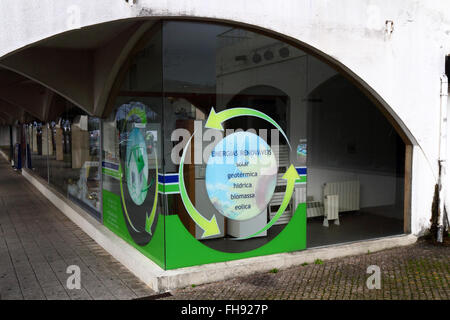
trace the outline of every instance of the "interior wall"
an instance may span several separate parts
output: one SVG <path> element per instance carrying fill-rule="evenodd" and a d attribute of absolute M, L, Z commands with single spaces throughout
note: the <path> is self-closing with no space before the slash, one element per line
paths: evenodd
<path fill-rule="evenodd" d="M 316 201 L 320 201 L 323 196 L 323 185 L 327 182 L 349 181 L 356 180 L 360 181 L 360 208 L 383 206 L 393 206 L 403 199 L 402 192 L 403 179 L 401 167 L 404 163 L 402 145 L 398 136 L 394 129 L 374 105 L 355 87 L 347 80 L 341 76 L 336 76 L 325 82 L 309 95 L 308 119 L 308 196 L 313 196 Z M 314 73 L 313 68 L 310 73 Z"/>
<path fill-rule="evenodd" d="M 361 208 L 367 208 L 381 206 L 386 206 L 395 205 L 396 201 L 396 192 L 397 178 L 392 175 L 383 175 L 373 174 L 369 172 L 360 172 L 348 170 L 337 169 L 332 169 L 309 166 L 308 169 L 308 188 L 307 190 L 308 196 L 313 196 L 315 200 L 321 200 L 323 196 L 323 185 L 327 182 L 356 181 L 360 181 L 360 204 Z"/>
<path fill-rule="evenodd" d="M 323 183 L 356 180 L 361 181 L 360 202 L 361 208 L 395 205 L 403 200 L 403 178 L 397 178 L 398 164 L 397 133 L 380 112 L 364 94 L 347 80 L 338 74 L 334 69 L 313 57 L 299 52 L 286 61 L 245 69 L 245 78 L 240 72 L 229 67 L 230 70 L 218 70 L 217 86 L 219 91 L 228 92 L 237 92 L 251 85 L 258 85 L 259 83 L 248 83 L 249 79 L 260 79 L 265 74 L 270 75 L 282 70 L 284 77 L 266 77 L 265 81 L 274 87 L 286 92 L 289 98 L 288 133 L 292 147 L 291 159 L 297 167 L 302 165 L 296 158 L 296 146 L 307 137 L 308 155 L 308 195 L 319 201 L 323 198 Z M 308 108 L 308 120 L 303 118 L 305 108 Z M 219 105 L 226 105 L 227 101 L 220 101 Z M 223 50 L 222 57 L 229 53 Z M 301 129 L 308 127 L 308 133 Z M 302 63 L 298 64 L 297 59 L 302 59 Z M 251 78 L 247 75 L 260 75 Z"/>

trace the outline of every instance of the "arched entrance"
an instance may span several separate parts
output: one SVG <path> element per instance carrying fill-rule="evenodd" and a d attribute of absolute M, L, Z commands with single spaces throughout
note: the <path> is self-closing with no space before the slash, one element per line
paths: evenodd
<path fill-rule="evenodd" d="M 102 166 L 103 223 L 163 267 L 172 268 L 304 249 L 313 246 L 359 240 L 402 233 L 401 224 L 407 226 L 409 205 L 408 174 L 408 140 L 378 100 L 341 69 L 325 62 L 327 58 L 291 41 L 265 33 L 228 24 L 197 21 L 164 20 L 152 22 L 151 28 L 141 34 L 125 60 L 116 63 L 121 65 L 104 111 L 102 122 L 89 125 L 84 114 L 70 115 L 76 128 L 80 128 L 80 156 L 90 165 Z M 260 145 L 276 159 L 266 167 L 276 168 L 275 173 L 260 165 L 246 167 L 246 161 L 235 161 L 231 167 L 211 167 L 209 163 L 212 154 L 245 153 L 261 156 Z M 217 145 L 231 136 L 237 139 L 237 129 L 248 131 L 243 136 L 257 142 L 255 150 L 231 140 L 234 150 L 216 150 Z M 392 230 L 383 217 L 400 220 Z M 88 182 L 89 176 L 72 164 L 78 175 Z M 100 200 L 94 193 L 81 191 L 96 202 Z M 72 187 L 72 193 L 79 192 L 86 183 Z M 218 118 L 213 126 L 207 122 L 215 114 Z M 74 185 L 75 179 L 67 179 L 66 185 Z M 101 140 L 102 152 L 94 151 Z M 92 139 L 94 150 L 86 150 Z M 382 217 L 368 221 L 369 215 Z M 240 218 L 240 209 L 248 219 Z M 50 123 L 59 121 L 56 116 Z M 92 185 L 98 190 L 101 184 Z"/>
<path fill-rule="evenodd" d="M 406 146 L 394 128 L 367 96 L 343 76 L 338 74 L 318 84 L 308 95 L 308 189 L 308 246 L 311 247 L 404 233 L 405 163 Z M 328 194 L 335 194 L 339 196 L 339 225 L 331 224 L 327 227 L 323 228 L 323 218 L 318 216 L 325 208 L 323 199 Z"/>
<path fill-rule="evenodd" d="M 405 205 L 405 144 L 392 126 L 365 91 L 348 80 L 341 72 L 305 50 L 279 38 L 225 24 L 188 21 L 163 21 L 152 29 L 125 63 L 107 108 L 109 117 L 125 101 L 142 102 L 158 114 L 152 121 L 162 131 L 158 133 L 163 165 L 158 170 L 162 186 L 159 197 L 164 217 L 158 221 L 165 225 L 165 261 L 168 268 L 284 251 L 403 233 Z M 246 220 L 237 218 L 238 213 L 232 210 L 223 214 L 231 204 L 234 209 L 248 208 L 259 203 L 234 201 L 258 193 L 250 188 L 257 182 L 249 178 L 251 172 L 239 171 L 244 180 L 234 181 L 236 174 L 228 174 L 222 185 L 217 177 L 229 168 L 209 170 L 209 161 L 217 146 L 238 129 L 259 134 L 260 130 L 269 130 L 268 136 L 258 137 L 270 144 L 276 159 L 277 172 L 273 188 L 262 211 Z M 226 115 L 227 111 L 245 108 L 257 115 L 237 114 L 221 119 L 223 130 L 212 130 L 208 123 L 212 114 Z M 291 165 L 298 176 L 291 191 L 285 179 Z M 200 220 L 217 223 L 218 232 L 208 233 Z M 110 146 L 118 134 L 104 132 L 104 141 Z M 183 234 L 181 247 L 174 248 L 170 238 Z M 192 256 L 186 257 L 182 251 L 201 243 Z M 104 150 L 114 162 L 114 149 Z M 208 185 L 208 175 L 214 177 L 214 184 Z M 206 256 L 209 248 L 219 253 Z M 328 198 L 337 202 L 327 207 Z M 271 190 L 271 182 L 261 188 Z M 286 241 L 278 248 L 278 238 Z M 184 152 L 189 141 L 189 152 Z M 275 132 L 277 144 L 273 145 Z"/>

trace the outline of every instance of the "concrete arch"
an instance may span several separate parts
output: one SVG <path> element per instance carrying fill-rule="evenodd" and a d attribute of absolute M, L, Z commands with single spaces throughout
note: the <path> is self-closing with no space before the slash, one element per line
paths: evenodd
<path fill-rule="evenodd" d="M 44 40 L 31 47 L 26 48 L 6 57 L 0 61 L 0 66 L 26 77 L 60 95 L 89 114 L 98 116 L 102 114 L 103 108 L 111 87 L 123 61 L 137 40 L 151 27 L 152 23 L 141 21 L 133 24 L 110 42 L 99 48 L 92 49 L 62 48 L 53 47 L 44 41 L 59 39 L 63 41 L 66 33 Z"/>
<path fill-rule="evenodd" d="M 367 17 L 360 15 L 352 20 L 346 19 L 348 14 L 343 8 L 352 7 L 352 12 L 370 12 L 370 0 L 357 3 L 332 4 L 327 1 L 283 1 L 282 5 L 275 2 L 248 1 L 244 4 L 233 3 L 221 6 L 218 0 L 205 5 L 203 1 L 187 0 L 180 2 L 143 0 L 134 2 L 120 1 L 112 3 L 106 0 L 94 1 L 75 7 L 71 1 L 15 1 L 14 8 L 6 3 L 1 5 L 1 12 L 8 13 L 4 20 L 13 25 L 26 20 L 30 27 L 13 40 L 7 32 L 0 37 L 0 42 L 9 44 L 0 50 L 0 56 L 5 58 L 53 36 L 73 32 L 104 23 L 133 20 L 170 18 L 177 19 L 189 19 L 230 23 L 248 28 L 252 28 L 278 36 L 308 48 L 319 56 L 327 53 L 326 60 L 346 73 L 374 98 L 400 126 L 405 136 L 416 145 L 422 133 L 416 134 L 400 112 L 396 112 L 395 101 L 391 102 L 384 91 L 390 89 L 385 86 L 378 88 L 379 79 L 372 81 L 373 72 L 359 72 L 360 66 L 354 64 L 354 54 L 335 43 L 342 38 L 354 34 L 354 39 L 348 39 L 347 47 L 359 43 L 363 55 L 376 44 L 383 40 L 382 30 L 384 26 L 381 20 L 379 27 L 367 28 Z M 405 20 L 404 8 L 417 15 L 417 5 L 409 1 L 404 1 L 402 9 L 379 3 L 380 14 Z M 101 114 L 96 106 L 101 106 L 104 97 L 95 99 L 92 92 L 76 100 L 71 100 L 91 114 Z M 426 13 L 439 11 L 439 6 L 443 10 L 448 7 L 444 3 L 432 6 L 424 5 Z M 325 10 L 335 13 L 333 18 L 319 14 Z M 42 24 L 42 16 L 48 17 L 51 24 Z M 64 96 L 71 97 L 67 92 L 59 90 Z M 386 52 L 384 44 L 378 52 Z M 369 44 L 367 49 L 361 43 Z M 370 55 L 375 55 L 375 50 Z M 391 53 L 388 58 L 393 58 Z"/>
<path fill-rule="evenodd" d="M 151 19 L 159 18 L 162 21 L 173 20 L 181 21 L 180 20 L 210 23 L 218 23 L 228 25 L 231 27 L 239 27 L 274 38 L 292 45 L 313 56 L 335 69 L 346 77 L 363 91 L 383 113 L 395 128 L 406 144 L 418 144 L 418 141 L 406 124 L 393 108 L 389 104 L 385 99 L 360 76 L 338 59 L 304 41 L 290 37 L 288 35 L 279 33 L 269 29 L 263 28 L 259 26 L 247 24 L 242 22 L 216 18 L 197 17 L 193 16 L 189 17 L 183 16 L 177 17 L 169 16 L 152 16 Z M 134 42 L 137 46 L 138 41 Z"/>
<path fill-rule="evenodd" d="M 144 33 L 151 27 L 152 21 L 142 22 L 143 18 L 153 20 L 170 18 L 180 20 L 199 21 L 215 23 L 223 23 L 233 26 L 238 26 L 274 37 L 300 48 L 332 66 L 345 75 L 370 97 L 395 127 L 406 143 L 417 144 L 417 140 L 407 125 L 398 114 L 382 96 L 349 66 L 317 47 L 300 38 L 296 38 L 259 25 L 253 25 L 237 19 L 233 20 L 218 17 L 175 15 L 161 15 L 142 9 L 137 16 L 124 19 L 112 20 L 80 29 L 85 31 L 90 28 L 104 24 L 135 21 L 140 26 L 135 26 L 124 32 L 121 37 L 103 48 L 95 51 L 58 49 L 47 47 L 41 48 L 35 47 L 50 38 L 41 39 L 31 46 L 16 50 L 13 54 L 9 54 L 0 60 L 0 66 L 12 70 L 54 91 L 92 115 L 101 116 L 110 90 L 122 64 L 133 47 Z M 63 37 L 78 31 L 71 30 L 56 34 L 49 38 Z M 134 9 L 128 5 L 129 10 Z"/>
<path fill-rule="evenodd" d="M 5 101 L 0 99 L 0 110 L 3 114 L 8 116 L 11 120 L 16 119 L 22 119 L 24 111 L 22 109 L 12 105 Z"/>
<path fill-rule="evenodd" d="M 45 120 L 47 110 L 52 98 L 52 92 L 32 82 L 25 82 L 27 83 L 16 84 L 9 86 L 0 88 L 0 98 L 1 108 L 4 110 L 8 110 L 15 116 L 17 116 L 17 111 L 11 111 L 15 109 L 25 111 L 38 119 Z M 16 118 L 21 121 L 22 117 Z"/>
<path fill-rule="evenodd" d="M 445 12 L 449 7 L 447 3 L 420 4 L 423 14 L 418 11 L 419 5 L 413 1 L 404 0 L 401 5 L 395 6 L 389 5 L 389 0 L 382 0 L 376 8 L 380 17 L 379 24 L 368 25 L 368 16 L 373 8 L 371 1 L 332 3 L 328 1 L 288 0 L 281 4 L 273 1 L 262 1 L 251 0 L 244 3 L 228 3 L 225 7 L 221 1 L 212 1 L 207 4 L 199 0 L 167 1 L 160 0 L 116 1 L 101 0 L 86 2 L 82 5 L 74 6 L 72 1 L 53 1 L 49 0 L 37 1 L 18 0 L 12 5 L 7 2 L 0 4 L 1 20 L 7 25 L 13 26 L 22 24 L 26 20 L 28 28 L 18 30 L 14 35 L 8 32 L 0 34 L 0 43 L 8 44 L 0 48 L 0 56 L 4 58 L 48 38 L 92 26 L 108 22 L 135 19 L 156 19 L 165 18 L 200 19 L 212 21 L 228 22 L 247 27 L 252 26 L 260 30 L 279 35 L 303 45 L 308 43 L 311 49 L 326 53 L 340 67 L 358 81 L 360 85 L 374 96 L 401 126 L 410 140 L 415 144 L 421 139 L 422 131 L 415 133 L 416 126 L 408 125 L 406 107 L 397 107 L 388 84 L 379 79 L 370 68 L 366 68 L 360 64 L 366 62 L 375 69 L 394 56 L 389 50 L 392 45 L 383 42 L 384 16 L 398 21 L 406 21 L 410 15 L 418 15 L 425 20 L 426 27 L 433 30 L 442 30 L 442 36 L 445 36 L 445 28 L 435 28 L 439 26 L 448 25 L 449 21 L 433 19 L 437 12 Z M 367 61 L 361 61 L 351 52 L 356 46 L 360 49 L 360 53 Z M 374 60 L 370 56 L 384 56 L 385 52 L 387 57 L 374 64 Z M 396 23 L 396 32 L 402 32 L 403 25 Z M 406 52 L 418 52 L 409 47 L 405 47 Z M 90 108 L 90 113 L 99 114 L 94 108 Z M 392 78 L 393 72 L 388 72 L 386 78 Z M 337 44 L 345 39 L 345 46 Z M 399 69 L 407 69 L 406 65 L 401 65 Z M 91 101 L 93 97 L 85 97 L 87 101 Z M 333 12 L 333 16 L 329 16 L 326 12 Z M 416 24 L 412 24 L 415 29 L 420 27 Z M 398 109 L 402 112 L 393 112 Z M 420 32 L 424 35 L 428 32 Z"/>
<path fill-rule="evenodd" d="M 8 114 L 2 111 L 0 111 L 0 116 L 1 124 L 4 125 L 11 125 L 13 122 L 13 118 Z"/>

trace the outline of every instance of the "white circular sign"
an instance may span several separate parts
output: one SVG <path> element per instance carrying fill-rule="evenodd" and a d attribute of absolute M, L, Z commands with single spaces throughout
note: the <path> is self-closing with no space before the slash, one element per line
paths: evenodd
<path fill-rule="evenodd" d="M 240 221 L 251 219 L 266 211 L 267 206 L 273 195 L 276 186 L 277 176 L 277 162 L 275 156 L 270 147 L 264 140 L 255 134 L 248 132 L 236 132 L 226 137 L 217 144 L 211 154 L 207 163 L 205 180 L 207 192 L 210 200 L 216 209 L 227 218 Z"/>

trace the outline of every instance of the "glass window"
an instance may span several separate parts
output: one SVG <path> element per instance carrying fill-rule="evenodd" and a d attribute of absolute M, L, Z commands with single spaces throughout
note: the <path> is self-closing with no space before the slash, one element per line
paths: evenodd
<path fill-rule="evenodd" d="M 71 148 L 66 147 L 66 150 L 71 150 L 71 167 L 75 175 L 67 180 L 67 193 L 69 198 L 79 200 L 92 212 L 100 212 L 101 208 L 100 161 L 100 119 L 84 115 L 81 115 L 74 118 L 69 128 L 70 121 L 68 119 L 62 127 L 55 128 L 54 133 L 60 149 L 55 152 L 60 158 L 64 158 L 64 140 L 70 141 Z"/>
<path fill-rule="evenodd" d="M 61 97 L 57 96 L 50 107 L 53 118 L 47 125 L 43 135 L 43 140 L 47 142 L 48 147 L 43 149 L 48 159 L 49 183 L 63 194 L 100 220 L 101 216 L 100 167 L 100 119 L 89 116 L 83 111 Z"/>
<path fill-rule="evenodd" d="M 162 138 L 163 134 L 162 121 L 163 117 L 162 98 L 161 51 L 161 32 L 158 24 L 144 37 L 141 47 L 127 60 L 125 76 L 119 79 L 120 85 L 119 90 L 114 93 L 112 111 L 104 122 L 103 129 L 103 207 L 104 223 L 107 227 L 130 243 L 147 256 L 164 268 L 165 264 L 164 238 L 165 232 L 163 210 L 165 198 L 159 194 L 160 188 L 159 180 L 164 177 L 164 167 Z"/>
<path fill-rule="evenodd" d="M 306 54 L 300 50 L 276 39 L 231 26 L 191 22 L 164 22 L 163 34 L 164 117 L 166 173 L 179 174 L 179 193 L 168 194 L 167 239 L 180 232 L 173 216 L 177 216 L 190 235 L 185 237 L 199 241 L 202 245 L 223 253 L 206 257 L 185 257 L 178 248 L 167 246 L 167 264 L 175 266 L 256 255 L 257 248 L 263 254 L 303 249 L 305 244 L 301 212 L 292 225 L 292 230 L 285 233 L 287 247 L 277 241 L 268 246 L 286 227 L 289 223 L 305 197 L 306 185 L 300 181 L 297 171 L 306 166 L 306 156 L 297 158 L 293 145 L 306 139 L 306 102 L 302 100 L 306 92 Z M 215 114 L 219 114 L 222 130 L 207 123 Z M 291 166 L 293 179 L 289 183 L 283 178 Z"/>
<path fill-rule="evenodd" d="M 403 233 L 405 144 L 374 103 L 357 87 L 329 65 L 302 50 L 278 39 L 232 26 L 205 22 L 165 21 L 156 24 L 143 38 L 124 65 L 111 98 L 103 128 L 103 209 L 105 225 L 162 266 L 168 269 L 303 249 L 311 247 Z"/>
<path fill-rule="evenodd" d="M 32 125 L 31 146 L 30 150 L 31 154 L 31 167 L 34 172 L 39 176 L 48 181 L 48 166 L 47 161 L 48 141 L 46 131 L 47 133 L 47 124 L 40 122 L 34 122 Z"/>
<path fill-rule="evenodd" d="M 308 246 L 310 247 L 375 238 L 403 233 L 404 213 L 404 191 L 405 145 L 392 126 L 374 104 L 351 82 L 321 62 L 311 57 L 308 61 L 308 161 Z M 331 219 L 325 219 L 326 211 L 330 211 Z"/>

